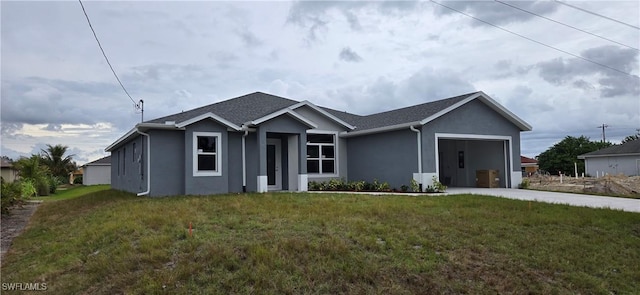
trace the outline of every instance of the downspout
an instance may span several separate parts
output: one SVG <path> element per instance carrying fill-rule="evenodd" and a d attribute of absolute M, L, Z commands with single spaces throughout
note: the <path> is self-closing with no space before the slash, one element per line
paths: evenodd
<path fill-rule="evenodd" d="M 246 139 L 245 139 L 248 134 L 249 130 L 245 128 L 242 138 L 242 187 L 243 193 L 246 193 L 246 146 L 245 148 L 246 143 Z"/>
<path fill-rule="evenodd" d="M 423 180 L 422 165 L 422 157 L 421 136 L 421 131 L 415 128 L 413 127 L 415 126 L 410 126 L 410 130 L 414 132 L 416 132 L 417 138 L 417 146 L 418 150 L 417 152 L 419 180 L 419 188 L 422 193 Z"/>
<path fill-rule="evenodd" d="M 145 136 L 147 139 L 146 151 L 147 177 L 147 187 L 146 191 L 138 193 L 137 196 L 145 196 L 149 194 L 150 190 L 150 139 L 149 134 L 145 133 L 142 132 L 137 129 L 136 128 L 136 132 L 141 135 Z"/>

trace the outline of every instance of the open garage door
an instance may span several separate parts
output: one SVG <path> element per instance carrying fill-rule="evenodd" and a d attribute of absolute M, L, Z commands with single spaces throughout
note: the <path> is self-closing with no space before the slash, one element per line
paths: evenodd
<path fill-rule="evenodd" d="M 458 137 L 452 136 L 438 138 L 437 143 L 438 171 L 439 181 L 448 186 L 453 187 L 476 187 L 476 173 L 480 170 L 497 170 L 499 179 L 497 186 L 503 188 L 510 187 L 510 179 L 511 173 L 510 140 L 498 137 L 494 138 L 465 138 L 463 134 Z"/>

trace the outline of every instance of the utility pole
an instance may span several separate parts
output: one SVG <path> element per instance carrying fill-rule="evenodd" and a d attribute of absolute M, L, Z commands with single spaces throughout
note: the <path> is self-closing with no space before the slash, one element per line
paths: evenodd
<path fill-rule="evenodd" d="M 604 143 L 606 140 L 605 132 L 605 128 L 610 127 L 606 124 L 602 124 L 602 125 L 597 127 L 597 128 L 601 128 L 602 130 L 602 142 Z"/>

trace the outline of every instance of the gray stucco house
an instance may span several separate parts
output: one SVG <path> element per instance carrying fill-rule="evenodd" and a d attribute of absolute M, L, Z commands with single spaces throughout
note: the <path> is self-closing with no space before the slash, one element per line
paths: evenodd
<path fill-rule="evenodd" d="M 433 175 L 449 186 L 475 186 L 476 170 L 499 170 L 501 187 L 517 187 L 521 180 L 520 153 L 520 131 L 530 131 L 532 127 L 482 92 L 476 92 L 390 111 L 363 116 L 317 106 L 308 101 L 297 101 L 258 92 L 137 124 L 133 129 L 105 149 L 111 153 L 111 188 L 154 196 L 177 195 L 196 195 L 249 191 L 264 192 L 272 190 L 307 191 L 308 182 L 339 178 L 349 180 L 384 181 L 397 188 L 413 179 L 425 187 L 431 185 Z"/>
<path fill-rule="evenodd" d="M 587 174 L 593 177 L 598 176 L 623 174 L 627 176 L 636 176 L 640 175 L 640 139 L 637 139 L 618 145 L 611 146 L 600 150 L 584 154 L 578 156 L 578 159 L 583 159 L 585 162 L 585 170 Z"/>

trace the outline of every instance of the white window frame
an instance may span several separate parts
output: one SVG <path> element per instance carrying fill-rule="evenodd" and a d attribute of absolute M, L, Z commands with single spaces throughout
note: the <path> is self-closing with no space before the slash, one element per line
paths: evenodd
<path fill-rule="evenodd" d="M 314 135 L 318 134 L 325 135 L 332 135 L 334 140 L 334 144 L 320 143 L 310 143 L 308 139 L 306 145 L 308 150 L 309 144 L 315 145 L 319 147 L 319 156 L 318 160 L 320 161 L 319 166 L 320 173 L 310 173 L 307 166 L 308 177 L 322 178 L 327 177 L 339 177 L 339 132 L 331 131 L 312 130 L 308 130 L 306 135 Z M 333 157 L 334 165 L 334 173 L 322 173 L 322 146 L 334 146 L 334 159 Z M 305 156 L 305 162 L 310 159 Z M 311 159 L 316 161 L 316 157 Z"/>
<path fill-rule="evenodd" d="M 222 159 L 221 142 L 222 138 L 222 134 L 218 132 L 193 132 L 193 144 L 192 148 L 193 166 L 193 177 L 212 176 L 222 176 L 222 164 L 221 166 Z M 210 137 L 216 137 L 216 153 L 206 152 L 199 152 L 197 148 L 198 144 L 197 139 L 199 136 Z M 215 171 L 204 171 L 198 170 L 198 155 L 215 155 L 216 159 L 216 167 Z"/>

